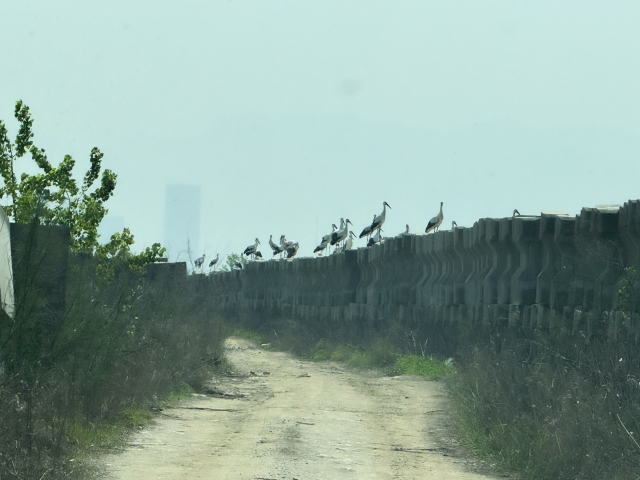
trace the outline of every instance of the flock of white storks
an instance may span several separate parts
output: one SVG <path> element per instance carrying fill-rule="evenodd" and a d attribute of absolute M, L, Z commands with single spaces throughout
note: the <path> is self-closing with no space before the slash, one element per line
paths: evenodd
<path fill-rule="evenodd" d="M 333 254 L 338 253 L 351 249 L 356 236 L 354 232 L 349 230 L 349 225 L 353 225 L 349 219 L 340 218 L 340 228 L 332 224 L 332 232 L 323 236 L 319 245 L 314 249 L 314 253 L 321 255 L 334 246 Z M 367 237 L 367 248 L 383 241 L 382 228 L 386 218 L 387 207 L 392 208 L 385 200 L 383 204 L 383 211 L 378 215 L 374 215 L 372 223 L 363 229 L 358 238 Z M 300 248 L 298 242 L 289 241 L 282 234 L 278 243 L 274 243 L 272 234 L 268 240 L 274 257 L 280 254 L 280 258 L 294 258 Z M 262 254 L 258 249 L 260 242 L 257 237 L 254 243 L 246 248 L 238 261 L 234 261 L 232 267 L 242 269 L 244 258 L 254 260 L 263 258 Z M 443 220 L 443 202 L 440 203 L 440 212 L 429 221 L 425 231 L 427 233 L 438 230 Z M 205 254 L 194 261 L 195 270 L 204 271 Z M 209 264 L 209 270 L 214 272 L 219 260 L 219 253 Z M 409 234 L 409 225 L 407 225 L 404 234 Z M 454 221 L 451 228 L 458 226 Z"/>

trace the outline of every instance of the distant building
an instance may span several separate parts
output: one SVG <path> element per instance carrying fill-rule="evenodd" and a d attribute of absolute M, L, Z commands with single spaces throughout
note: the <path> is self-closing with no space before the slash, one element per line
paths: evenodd
<path fill-rule="evenodd" d="M 193 259 L 201 256 L 199 244 L 200 228 L 200 210 L 201 194 L 199 186 L 174 184 L 165 186 L 165 204 L 164 245 L 166 247 L 170 261 L 188 261 L 188 249 Z"/>

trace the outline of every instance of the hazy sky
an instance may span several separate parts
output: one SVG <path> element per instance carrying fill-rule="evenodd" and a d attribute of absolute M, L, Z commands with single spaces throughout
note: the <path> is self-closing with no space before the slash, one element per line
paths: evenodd
<path fill-rule="evenodd" d="M 2 0 L 0 10 L 0 116 L 15 135 L 14 102 L 22 98 L 34 115 L 35 141 L 57 164 L 67 152 L 76 159 L 83 174 L 92 147 L 97 146 L 105 153 L 104 165 L 119 174 L 115 196 L 107 204 L 112 215 L 124 217 L 140 248 L 163 239 L 165 183 L 200 185 L 202 198 L 199 246 L 209 255 L 243 250 L 257 235 L 267 252 L 269 234 L 300 241 L 300 254 L 311 254 L 318 238 L 343 216 L 351 219 L 358 234 L 386 200 L 391 206 L 384 229 L 388 236 L 399 234 L 408 222 L 413 232 L 421 232 L 444 200 L 445 227 L 453 220 L 470 227 L 477 218 L 507 216 L 517 207 L 523 214 L 555 209 L 576 215 L 582 206 L 619 203 L 640 197 L 640 2 L 554 2 L 348 1 L 239 1 L 127 2 Z"/>

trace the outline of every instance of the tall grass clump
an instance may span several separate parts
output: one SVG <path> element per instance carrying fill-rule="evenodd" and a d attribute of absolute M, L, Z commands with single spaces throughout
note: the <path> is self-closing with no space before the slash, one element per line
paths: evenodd
<path fill-rule="evenodd" d="M 555 341 L 550 343 L 544 334 L 538 333 L 528 338 L 521 338 L 499 351 L 475 348 L 449 383 L 456 407 L 458 431 L 476 453 L 489 458 L 505 470 L 518 472 L 524 479 L 638 479 L 640 474 L 640 447 L 636 438 L 640 427 L 640 390 L 637 349 L 629 349 L 625 342 L 613 342 L 602 339 L 593 339 L 588 343 Z"/>

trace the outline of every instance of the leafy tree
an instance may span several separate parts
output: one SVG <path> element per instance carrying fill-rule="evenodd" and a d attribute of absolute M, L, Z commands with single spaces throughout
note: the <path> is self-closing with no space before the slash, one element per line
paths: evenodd
<path fill-rule="evenodd" d="M 90 253 L 98 246 L 97 228 L 108 211 L 103 204 L 113 195 L 116 184 L 117 175 L 107 168 L 100 174 L 103 155 L 98 148 L 92 148 L 90 155 L 90 165 L 80 187 L 72 176 L 75 160 L 67 154 L 57 167 L 52 166 L 47 157 L 44 149 L 38 148 L 33 142 L 32 119 L 28 108 L 21 100 L 16 103 L 14 115 L 20 125 L 14 144 L 10 141 L 5 124 L 0 120 L 0 174 L 4 183 L 0 188 L 0 198 L 5 198 L 9 201 L 4 207 L 8 216 L 18 223 L 27 223 L 35 221 L 47 225 L 65 225 L 71 229 L 71 246 L 73 250 Z M 22 172 L 19 182 L 16 175 L 16 163 L 29 152 L 41 172 L 33 176 Z M 94 188 L 94 184 L 100 177 L 100 185 Z"/>
<path fill-rule="evenodd" d="M 126 263 L 132 270 L 136 271 L 143 272 L 146 265 L 152 263 L 158 258 L 163 256 L 166 250 L 160 243 L 154 243 L 151 248 L 147 247 L 144 251 L 136 255 L 130 253 L 130 249 L 134 242 L 134 237 L 128 228 L 124 228 L 122 234 L 116 233 L 111 236 L 110 241 L 97 247 L 95 251 L 95 255 L 99 261 L 97 268 L 100 278 L 108 282 L 115 277 L 117 266 Z"/>

